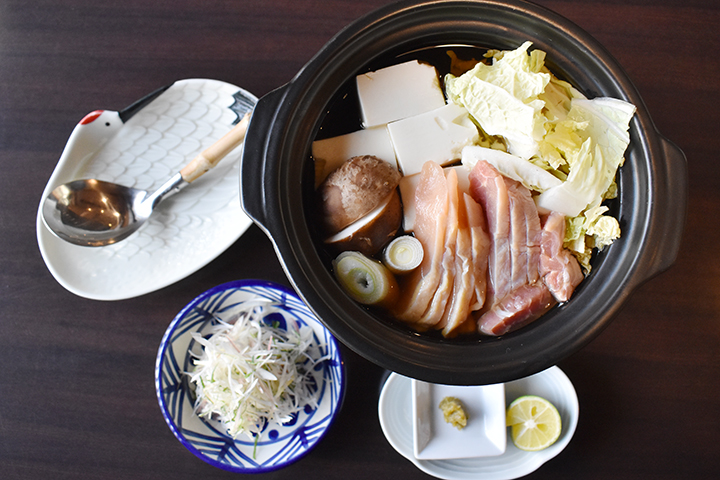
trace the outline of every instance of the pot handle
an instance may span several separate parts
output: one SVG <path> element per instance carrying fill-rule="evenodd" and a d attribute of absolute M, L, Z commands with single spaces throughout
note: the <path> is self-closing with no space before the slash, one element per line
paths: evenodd
<path fill-rule="evenodd" d="M 252 113 L 244 144 L 240 170 L 240 186 L 242 207 L 248 216 L 260 227 L 267 231 L 267 218 L 266 209 L 267 201 L 265 184 L 273 178 L 269 170 L 273 169 L 272 159 L 268 159 L 268 145 L 279 106 L 286 95 L 286 87 L 280 87 L 259 99 Z"/>
<path fill-rule="evenodd" d="M 645 273 L 639 283 L 646 281 L 670 268 L 676 260 L 679 252 L 686 219 L 688 199 L 688 176 L 687 161 L 684 153 L 678 146 L 663 136 L 659 135 L 664 155 L 666 177 L 658 176 L 656 192 L 654 192 L 655 210 L 660 213 L 660 220 L 653 226 L 653 230 L 648 237 L 649 241 L 650 254 L 643 269 Z M 670 228 L 673 223 L 677 228 Z"/>

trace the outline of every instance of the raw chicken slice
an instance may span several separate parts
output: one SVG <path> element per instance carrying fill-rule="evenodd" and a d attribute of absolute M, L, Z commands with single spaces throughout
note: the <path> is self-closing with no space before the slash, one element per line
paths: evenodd
<path fill-rule="evenodd" d="M 516 289 L 497 303 L 488 311 L 483 314 L 478 321 L 478 328 L 480 332 L 489 335 L 498 336 L 517 329 L 530 323 L 545 313 L 556 303 L 547 286 L 541 282 L 531 285 L 524 285 Z"/>
<path fill-rule="evenodd" d="M 512 290 L 526 284 L 533 284 L 538 281 L 540 277 L 538 272 L 540 256 L 540 247 L 542 232 L 540 220 L 538 212 L 529 190 L 520 183 L 505 177 L 510 205 L 511 240 L 510 244 L 512 268 Z"/>
<path fill-rule="evenodd" d="M 539 272 L 552 294 L 558 302 L 564 302 L 570 299 L 576 287 L 584 278 L 578 262 L 568 249 L 563 248 L 563 241 L 565 233 L 565 218 L 563 214 L 556 212 L 552 212 L 545 220 L 542 231 L 541 254 L 539 264 L 540 268 Z"/>
<path fill-rule="evenodd" d="M 445 239 L 445 245 L 441 263 L 442 272 L 440 282 L 427 310 L 417 322 L 424 326 L 436 326 L 442 319 L 448 303 L 453 293 L 456 275 L 457 245 L 460 224 L 459 215 L 459 196 L 457 174 L 453 169 L 445 173 L 447 187 L 448 205 Z M 462 265 L 458 273 L 462 276 Z"/>
<path fill-rule="evenodd" d="M 417 322 L 428 309 L 430 303 L 440 283 L 442 275 L 442 261 L 445 248 L 445 237 L 449 204 L 447 184 L 443 170 L 439 165 L 433 162 L 426 162 L 422 168 L 421 175 L 415 194 L 416 210 L 414 233 L 423 246 L 424 252 L 424 258 L 420 266 L 410 274 L 400 279 L 400 297 L 397 307 L 393 309 L 394 316 L 400 320 L 411 323 Z"/>
<path fill-rule="evenodd" d="M 466 210 L 468 225 L 471 233 L 472 253 L 472 264 L 474 268 L 474 293 L 470 310 L 475 311 L 480 310 L 484 305 L 486 301 L 488 282 L 488 258 L 491 246 L 491 241 L 487 231 L 486 221 L 482 207 L 469 194 L 464 194 L 463 197 Z"/>
<path fill-rule="evenodd" d="M 469 318 L 471 304 L 475 291 L 476 269 L 473 263 L 472 233 L 468 220 L 465 195 L 455 188 L 458 201 L 457 210 L 457 229 L 455 247 L 454 267 L 455 271 L 452 293 L 442 318 L 437 327 L 442 329 L 442 334 L 446 337 L 454 336 L 455 330 Z M 450 177 L 448 176 L 449 187 L 451 186 Z M 450 175 L 454 175 L 453 171 Z"/>
<path fill-rule="evenodd" d="M 488 260 L 488 285 L 486 303 L 492 305 L 498 300 L 503 298 L 511 291 L 512 283 L 512 267 L 510 243 L 510 237 L 511 231 L 509 198 L 505 181 L 501 174 L 487 162 L 482 160 L 478 162 L 470 173 L 470 194 L 482 207 L 486 215 L 488 231 L 491 242 Z"/>
<path fill-rule="evenodd" d="M 463 275 L 456 275 L 453 306 L 442 323 L 444 336 L 449 337 L 477 331 L 477 324 L 471 313 L 481 309 L 485 303 L 487 285 L 488 265 L 488 256 L 490 249 L 490 239 L 486 231 L 485 220 L 481 206 L 467 194 L 461 194 L 461 206 L 464 210 L 464 215 L 460 214 L 461 224 L 458 234 L 457 251 L 461 262 Z M 469 251 L 465 256 L 459 253 L 465 250 L 465 242 L 469 242 L 468 247 Z M 456 272 L 461 270 L 461 266 L 456 266 Z"/>
<path fill-rule="evenodd" d="M 488 335 L 501 335 L 527 324 L 541 316 L 556 302 L 547 286 L 540 279 L 539 266 L 540 262 L 542 231 L 539 215 L 529 190 L 517 181 L 504 177 L 491 165 L 481 159 L 470 172 L 471 194 L 485 207 L 491 244 L 488 265 L 488 275 L 491 295 L 487 298 L 485 306 L 477 323 L 478 331 Z"/>

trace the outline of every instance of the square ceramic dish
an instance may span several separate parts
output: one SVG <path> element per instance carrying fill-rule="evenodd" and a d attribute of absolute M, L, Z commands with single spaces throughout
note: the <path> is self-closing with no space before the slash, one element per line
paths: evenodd
<path fill-rule="evenodd" d="M 448 459 L 481 457 L 501 455 L 505 452 L 507 441 L 507 433 L 505 417 L 505 390 L 503 384 L 497 384 L 481 386 L 460 386 L 436 384 L 413 380 L 412 385 L 413 432 L 414 454 L 417 459 Z M 439 407 L 441 400 L 447 396 L 456 397 L 461 401 L 468 417 L 467 425 L 461 430 L 445 422 L 442 412 Z"/>

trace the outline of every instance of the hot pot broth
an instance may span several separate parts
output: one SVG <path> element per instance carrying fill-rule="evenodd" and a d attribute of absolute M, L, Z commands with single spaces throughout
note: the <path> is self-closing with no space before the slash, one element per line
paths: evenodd
<path fill-rule="evenodd" d="M 441 86 L 444 92 L 443 80 L 446 74 L 451 73 L 452 58 L 446 53 L 451 50 L 462 61 L 482 60 L 483 56 L 489 49 L 484 47 L 449 45 L 418 49 L 408 53 L 384 55 L 364 68 L 358 74 L 374 71 L 390 66 L 413 60 L 434 66 L 437 70 Z M 353 75 L 338 91 L 328 105 L 325 116 L 318 130 L 316 140 L 320 140 L 354 132 L 363 128 L 355 79 Z"/>
<path fill-rule="evenodd" d="M 471 46 L 448 45 L 420 49 L 400 55 L 386 55 L 373 62 L 357 74 L 372 72 L 390 66 L 413 60 L 432 65 L 437 71 L 442 91 L 446 95 L 444 79 L 449 72 L 458 77 L 476 62 L 484 60 L 488 48 Z M 315 140 L 330 138 L 361 130 L 363 126 L 355 77 L 353 76 L 337 92 L 328 105 L 325 116 L 320 125 Z M 329 270 L 333 271 L 333 260 L 337 255 L 337 251 L 327 247 L 324 241 L 325 236 L 319 227 L 316 191 L 306 190 L 305 209 L 319 254 Z M 430 329 L 419 334 L 444 341 L 461 342 L 493 341 L 496 337 L 489 337 L 476 332 L 465 332 L 456 338 L 446 339 L 438 331 Z M 381 321 L 386 322 L 396 328 L 418 334 L 417 329 L 404 322 L 397 320 L 386 308 L 366 307 Z M 612 199 L 602 203 L 610 209 L 606 214 L 617 217 L 619 201 Z M 306 168 L 305 184 L 312 184 L 308 179 L 314 175 L 314 165 L 311 153 Z M 604 252 L 595 250 L 589 265 L 593 270 L 602 259 Z M 562 79 L 551 63 L 552 59 L 546 58 L 545 64 L 556 77 Z M 405 234 L 401 226 L 396 236 Z M 581 282 L 576 290 L 580 290 L 585 282 Z M 558 304 L 554 303 L 551 309 L 557 308 Z M 522 328 L 531 328 L 531 324 Z M 374 256 L 379 259 L 379 254 Z"/>

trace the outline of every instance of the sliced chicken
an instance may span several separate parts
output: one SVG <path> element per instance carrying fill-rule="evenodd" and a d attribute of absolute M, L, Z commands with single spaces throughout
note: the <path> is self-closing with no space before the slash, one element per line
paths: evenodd
<path fill-rule="evenodd" d="M 520 183 L 504 177 L 506 184 L 509 198 L 511 217 L 511 240 L 510 244 L 512 268 L 512 290 L 526 284 L 533 284 L 539 280 L 540 247 L 542 232 L 540 220 L 537 208 L 532 198 L 530 191 Z"/>
<path fill-rule="evenodd" d="M 541 238 L 540 274 L 550 291 L 558 302 L 564 302 L 569 300 L 578 284 L 582 281 L 584 277 L 578 262 L 568 249 L 563 247 L 563 241 L 565 234 L 565 217 L 561 213 L 552 212 L 545 220 Z"/>
<path fill-rule="evenodd" d="M 480 310 L 484 305 L 486 301 L 488 282 L 488 259 L 491 247 L 491 241 L 487 229 L 485 216 L 481 205 L 477 202 L 468 194 L 464 194 L 463 198 L 467 216 L 468 225 L 471 234 L 472 252 L 472 264 L 474 271 L 474 293 L 470 309 L 472 311 Z"/>
<path fill-rule="evenodd" d="M 512 267 L 510 243 L 511 228 L 510 215 L 510 201 L 505 181 L 502 175 L 486 161 L 478 161 L 469 176 L 470 182 L 470 194 L 483 208 L 487 221 L 488 232 L 491 242 L 488 260 L 488 293 L 486 301 L 491 305 L 503 298 L 512 290 Z"/>
<path fill-rule="evenodd" d="M 457 177 L 455 170 L 445 171 L 448 206 L 445 237 L 445 244 L 441 262 L 442 273 L 440 282 L 426 313 L 417 321 L 424 326 L 437 326 L 442 319 L 453 293 L 456 276 L 457 243 L 460 225 L 459 212 L 459 195 Z M 462 267 L 457 273 L 461 277 L 463 272 Z"/>
<path fill-rule="evenodd" d="M 488 266 L 488 274 L 491 295 L 487 300 L 477 324 L 478 331 L 488 335 L 501 335 L 525 325 L 538 318 L 556 303 L 549 289 L 541 280 L 539 271 L 541 250 L 542 230 L 538 212 L 529 190 L 519 182 L 502 176 L 497 170 L 485 161 L 478 161 L 470 174 L 471 194 L 485 208 L 491 245 Z"/>
<path fill-rule="evenodd" d="M 468 320 L 475 293 L 476 278 L 478 270 L 473 263 L 473 246 L 472 231 L 469 223 L 466 202 L 466 197 L 476 204 L 472 199 L 458 190 L 457 194 L 458 202 L 457 221 L 458 225 L 456 239 L 454 264 L 455 272 L 452 293 L 438 327 L 442 329 L 442 334 L 446 337 L 454 336 L 458 327 L 464 322 Z"/>
<path fill-rule="evenodd" d="M 524 285 L 516 289 L 498 302 L 488 311 L 481 316 L 478 322 L 478 328 L 481 333 L 495 336 L 502 335 L 531 323 L 549 310 L 556 302 L 546 285 L 542 281 L 532 285 Z"/>
<path fill-rule="evenodd" d="M 400 297 L 397 307 L 393 309 L 394 316 L 400 320 L 411 323 L 417 322 L 425 314 L 442 279 L 442 261 L 445 248 L 445 237 L 449 204 L 447 182 L 442 168 L 434 162 L 426 162 L 422 169 L 415 195 L 416 211 L 414 234 L 424 247 L 424 258 L 420 266 L 410 274 L 400 279 Z"/>
<path fill-rule="evenodd" d="M 564 216 L 553 213 L 542 223 L 530 191 L 519 182 L 503 176 L 487 162 L 479 160 L 469 175 L 469 196 L 459 188 L 455 169 L 443 169 L 435 162 L 428 162 L 423 166 L 415 193 L 415 210 L 414 233 L 423 246 L 425 255 L 419 268 L 400 279 L 400 299 L 392 313 L 399 319 L 413 325 L 417 330 L 440 329 L 446 338 L 474 331 L 489 335 L 502 335 L 526 325 L 539 317 L 559 301 L 566 301 L 583 278 L 578 262 L 563 246 Z"/>

